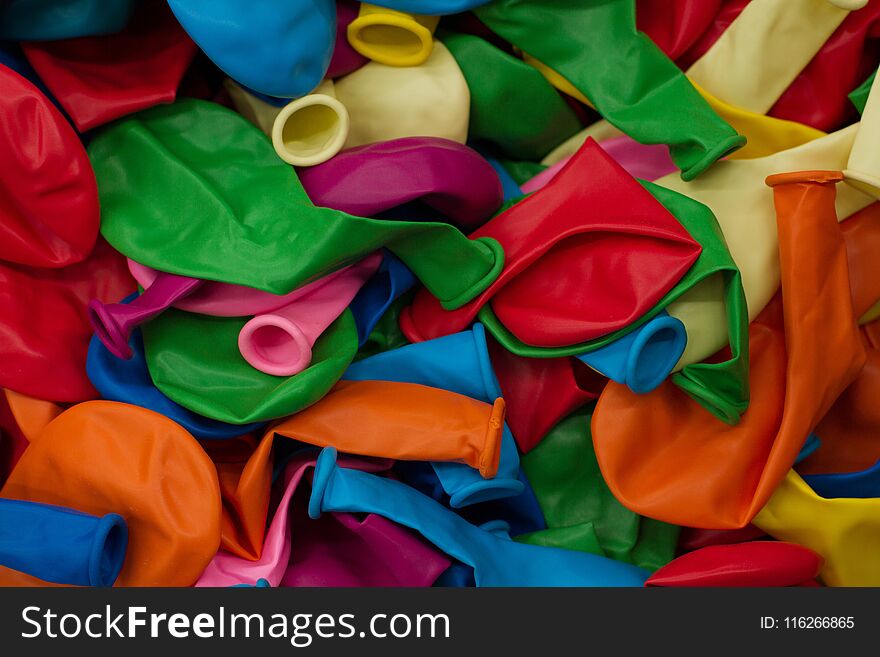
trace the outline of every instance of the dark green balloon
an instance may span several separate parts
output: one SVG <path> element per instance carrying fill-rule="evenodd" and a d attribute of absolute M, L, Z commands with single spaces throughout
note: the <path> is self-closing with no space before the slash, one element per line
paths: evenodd
<path fill-rule="evenodd" d="M 554 148 L 580 130 L 582 125 L 574 112 L 538 70 L 477 36 L 453 33 L 441 33 L 440 38 L 456 60 L 470 89 L 469 139 L 492 143 L 508 157 L 523 160 L 540 160 Z"/>
<path fill-rule="evenodd" d="M 354 357 L 358 341 L 356 326 L 350 311 L 346 310 L 321 336 L 314 345 L 312 363 L 306 370 L 289 377 L 272 376 L 256 370 L 241 357 L 238 346 L 238 334 L 249 318 L 230 318 L 202 315 L 171 309 L 143 326 L 146 357 L 151 377 L 159 390 L 179 404 L 201 415 L 232 424 L 241 424 L 270 420 L 298 412 L 322 398 L 339 379 Z"/>
<path fill-rule="evenodd" d="M 637 141 L 647 144 L 667 144 L 684 180 L 693 179 L 718 159 L 745 144 L 745 139 L 714 112 L 681 71 L 649 38 L 636 29 L 634 0 L 494 0 L 474 10 L 479 19 L 497 34 L 560 74 L 589 99 L 604 118 Z"/>
<path fill-rule="evenodd" d="M 876 71 L 874 71 L 861 85 L 848 94 L 848 97 L 858 111 L 860 115 L 863 114 L 874 80 L 876 76 Z"/>
<path fill-rule="evenodd" d="M 292 167 L 279 160 L 266 136 L 237 113 L 212 103 L 189 99 L 147 110 L 113 124 L 91 141 L 89 154 L 98 184 L 102 213 L 101 233 L 122 254 L 164 272 L 249 286 L 281 295 L 358 260 L 384 245 L 397 254 L 447 309 L 455 309 L 472 298 L 494 281 L 503 266 L 503 251 L 498 243 L 492 239 L 470 240 L 452 225 L 436 222 L 389 221 L 363 218 L 311 204 Z"/>
<path fill-rule="evenodd" d="M 589 530 L 585 525 L 590 525 L 604 554 L 611 558 L 654 570 L 674 559 L 680 527 L 637 515 L 618 502 L 603 479 L 593 448 L 590 428 L 591 410 L 582 409 L 564 419 L 531 451 L 521 457 L 521 463 L 538 500 L 550 531 L 527 535 L 526 542 L 545 541 L 558 547 L 592 552 Z"/>

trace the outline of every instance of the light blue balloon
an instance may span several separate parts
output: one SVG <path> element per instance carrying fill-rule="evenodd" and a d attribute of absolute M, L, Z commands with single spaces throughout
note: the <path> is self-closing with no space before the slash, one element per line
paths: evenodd
<path fill-rule="evenodd" d="M 400 482 L 359 471 L 337 466 L 335 448 L 324 448 L 318 458 L 309 505 L 309 516 L 316 519 L 324 512 L 374 513 L 417 531 L 444 553 L 474 568 L 476 586 L 643 586 L 649 572 L 632 565 L 583 552 L 518 543 L 471 524 L 449 509 Z"/>
<path fill-rule="evenodd" d="M 0 565 L 22 572 L 48 582 L 80 586 L 112 586 L 119 574 L 126 555 L 128 536 L 127 524 L 120 515 L 113 513 L 98 517 L 63 507 L 21 500 L 0 499 Z"/>
<path fill-rule="evenodd" d="M 56 40 L 97 35 L 111 34 L 121 31 L 127 24 L 135 5 L 135 0 L 2 0 L 0 4 L 0 39 L 7 39 L 17 41 L 31 41 Z"/>
<path fill-rule="evenodd" d="M 344 380 L 379 380 L 418 384 L 451 391 L 490 404 L 503 395 L 491 365 L 483 324 L 476 323 L 470 330 L 406 346 L 377 354 L 352 364 L 343 375 Z M 464 464 L 434 461 L 432 465 L 444 489 L 450 496 L 450 507 L 459 508 L 481 502 L 519 495 L 525 487 L 517 478 L 520 464 L 518 451 L 512 434 L 506 424 L 503 428 L 498 472 L 493 479 L 485 479 L 474 469 Z"/>
<path fill-rule="evenodd" d="M 275 97 L 296 98 L 310 93 L 324 78 L 334 49 L 336 33 L 336 6 L 334 0 L 287 0 L 279 2 L 256 2 L 249 0 L 168 0 L 169 5 L 184 29 L 214 63 L 235 81 L 260 93 Z"/>
<path fill-rule="evenodd" d="M 637 329 L 599 349 L 577 356 L 577 358 L 605 376 L 619 383 L 627 385 L 634 393 L 644 394 L 653 390 L 662 383 L 671 372 L 683 354 L 687 341 L 687 332 L 682 322 L 664 311 Z"/>

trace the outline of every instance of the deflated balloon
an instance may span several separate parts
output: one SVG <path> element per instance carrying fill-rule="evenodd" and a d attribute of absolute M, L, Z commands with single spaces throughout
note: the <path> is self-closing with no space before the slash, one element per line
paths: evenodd
<path fill-rule="evenodd" d="M 321 398 L 341 376 L 357 350 L 357 334 L 350 312 L 343 313 L 314 344 L 311 366 L 294 376 L 281 378 L 258 371 L 245 361 L 238 348 L 238 336 L 247 320 L 243 318 L 222 318 L 194 314 L 172 309 L 143 327 L 147 362 L 151 376 L 157 388 L 172 400 L 193 412 L 223 422 L 241 425 L 273 419 L 297 412 Z"/>
<path fill-rule="evenodd" d="M 472 149 L 453 141 L 434 137 L 410 137 L 353 148 L 342 152 L 325 163 L 299 170 L 300 181 L 313 204 L 361 216 L 369 217 L 412 201 L 420 201 L 436 210 L 463 229 L 474 230 L 484 223 L 502 204 L 503 193 L 498 176 L 490 164 Z"/>
<path fill-rule="evenodd" d="M 3 301 L 3 311 L 0 315 L 0 386 L 43 399 L 65 402 L 80 401 L 97 397 L 96 392 L 86 376 L 85 363 L 92 330 L 87 317 L 87 305 L 92 298 L 115 302 L 131 293 L 136 286 L 127 271 L 124 258 L 100 239 L 86 261 L 58 269 L 45 269 L 33 267 L 14 267 L 0 263 L 0 297 Z"/>
<path fill-rule="evenodd" d="M 98 196 L 94 178 L 85 151 L 76 134 L 59 111 L 34 85 L 5 66 L 0 65 L 0 149 L 4 154 L 4 165 L 0 174 L 0 259 L 19 264 L 57 268 L 80 262 L 86 258 L 94 246 L 99 224 Z"/>
<path fill-rule="evenodd" d="M 319 84 L 327 71 L 333 51 L 336 29 L 336 3 L 332 0 L 310 0 L 292 3 L 254 3 L 247 0 L 217 0 L 207 4 L 193 0 L 168 0 L 169 5 L 182 26 L 215 64 L 233 79 L 261 93 L 273 96 L 295 98 L 307 94 Z"/>
<path fill-rule="evenodd" d="M 197 47 L 189 38 L 164 3 L 141 3 L 128 27 L 114 35 L 23 44 L 23 50 L 31 64 L 73 121 L 79 131 L 84 132 L 125 115 L 159 104 L 173 102 L 183 76 L 197 51 Z"/>
<path fill-rule="evenodd" d="M 196 100 L 188 100 L 150 109 L 102 131 L 90 145 L 90 154 L 98 182 L 102 209 L 101 231 L 118 250 L 139 263 L 170 273 L 248 286 L 281 295 L 351 263 L 386 245 L 449 307 L 460 306 L 487 287 L 504 264 L 500 246 L 490 239 L 470 240 L 449 224 L 366 219 L 312 205 L 291 167 L 279 160 L 264 135 L 244 118 L 218 105 Z M 179 217 L 187 217 L 186 230 L 182 236 Z"/>
<path fill-rule="evenodd" d="M 116 582 L 117 586 L 191 586 L 214 555 L 220 543 L 220 494 L 214 466 L 196 441 L 180 426 L 153 411 L 115 402 L 97 401 L 76 405 L 49 423 L 28 449 L 0 492 L 1 497 L 65 506 L 97 516 L 118 512 L 126 521 L 129 531 L 128 555 Z M 0 584 L 39 585 L 39 581 L 3 567 L 0 571 Z"/>
<path fill-rule="evenodd" d="M 647 37 L 635 28 L 635 0 L 590 1 L 574 4 L 565 0 L 498 0 L 476 10 L 477 16 L 492 30 L 557 73 L 589 99 L 604 118 L 638 141 L 649 144 L 664 143 L 670 147 L 670 153 L 685 180 L 693 179 L 720 158 L 745 144 L 745 139 L 716 115 L 683 74 Z"/>
<path fill-rule="evenodd" d="M 12 2 L 4 2 L 0 7 L 0 38 L 19 41 L 64 39 L 114 33 L 124 28 L 134 9 L 136 0 L 16 0 Z"/>
<path fill-rule="evenodd" d="M 857 375 L 866 358 L 860 343 L 850 296 L 845 247 L 834 209 L 835 183 L 842 179 L 840 172 L 803 172 L 769 177 L 775 193 L 782 276 L 782 308 L 771 306 L 750 327 L 751 368 L 750 383 L 753 397 L 762 401 L 751 405 L 738 425 L 730 427 L 710 420 L 700 409 L 684 404 L 684 399 L 668 382 L 650 394 L 635 397 L 619 384 L 609 383 L 598 401 L 592 424 L 594 445 L 602 473 L 617 498 L 631 510 L 673 523 L 706 528 L 738 528 L 748 523 L 767 501 L 796 458 L 807 437 L 838 396 Z"/>

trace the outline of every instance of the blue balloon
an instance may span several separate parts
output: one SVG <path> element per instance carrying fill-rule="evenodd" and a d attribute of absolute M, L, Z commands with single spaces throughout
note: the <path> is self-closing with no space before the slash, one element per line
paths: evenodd
<path fill-rule="evenodd" d="M 814 453 L 821 445 L 821 439 L 815 434 L 811 432 L 795 460 L 795 464 L 797 464 L 804 460 Z"/>
<path fill-rule="evenodd" d="M 634 393 L 642 394 L 652 391 L 664 381 L 681 357 L 687 343 L 687 332 L 682 322 L 663 311 L 645 324 L 624 336 L 599 349 L 577 356 L 577 358 L 605 376 L 619 383 L 627 385 Z"/>
<path fill-rule="evenodd" d="M 379 380 L 418 384 L 447 390 L 491 404 L 502 394 L 489 357 L 484 327 L 477 322 L 470 330 L 406 346 L 374 355 L 352 364 L 343 375 L 344 380 Z M 491 479 L 485 479 L 473 468 L 460 463 L 436 462 L 431 463 L 444 489 L 450 496 L 450 506 L 457 508 L 489 500 L 520 495 L 525 488 L 517 478 L 519 471 L 519 456 L 513 436 L 505 423 L 502 434 L 501 451 L 497 475 Z"/>
<path fill-rule="evenodd" d="M 397 299 L 415 285 L 416 279 L 408 267 L 388 250 L 383 250 L 383 259 L 380 267 L 358 292 L 349 307 L 354 317 L 359 339 L 359 347 L 363 346 L 378 322 L 392 304 Z"/>
<path fill-rule="evenodd" d="M 135 0 L 6 0 L 0 3 L 0 39 L 23 41 L 55 40 L 120 32 L 127 24 L 135 5 Z"/>
<path fill-rule="evenodd" d="M 298 98 L 313 91 L 325 76 L 334 50 L 336 34 L 336 6 L 334 0 L 301 0 L 277 2 L 254 2 L 250 0 L 168 0 L 169 5 L 184 29 L 214 63 L 235 81 L 262 94 L 283 98 Z"/>
<path fill-rule="evenodd" d="M 826 498 L 880 498 L 880 460 L 871 467 L 858 472 L 803 475 L 804 481 L 820 496 Z"/>
<path fill-rule="evenodd" d="M 31 575 L 47 582 L 81 586 L 112 586 L 119 574 L 125 559 L 128 541 L 127 525 L 120 515 L 113 513 L 98 517 L 63 507 L 13 499 L 0 499 L 0 565 Z"/>
<path fill-rule="evenodd" d="M 318 458 L 308 510 L 311 518 L 319 518 L 322 512 L 374 513 L 417 531 L 444 553 L 474 568 L 476 586 L 642 586 L 649 575 L 647 571 L 629 564 L 582 552 L 518 543 L 471 524 L 453 512 L 401 482 L 338 466 L 335 448 L 324 448 Z"/>
<path fill-rule="evenodd" d="M 371 0 L 371 4 L 414 14 L 431 15 L 445 15 L 464 12 L 488 3 L 491 0 Z"/>
<path fill-rule="evenodd" d="M 156 388 L 150 376 L 144 354 L 144 346 L 140 330 L 135 330 L 129 342 L 133 355 L 130 360 L 120 359 L 113 355 L 95 335 L 90 341 L 86 365 L 87 376 L 104 399 L 126 403 L 146 408 L 166 416 L 176 422 L 198 439 L 213 440 L 232 438 L 262 428 L 265 423 L 255 423 L 243 425 L 232 425 L 199 415 L 173 401 Z M 127 303 L 138 295 L 130 295 L 121 303 Z"/>
<path fill-rule="evenodd" d="M 503 199 L 504 203 L 519 199 L 525 196 L 519 186 L 508 171 L 499 161 L 494 158 L 484 156 L 487 161 L 497 173 L 502 184 L 503 194 Z"/>

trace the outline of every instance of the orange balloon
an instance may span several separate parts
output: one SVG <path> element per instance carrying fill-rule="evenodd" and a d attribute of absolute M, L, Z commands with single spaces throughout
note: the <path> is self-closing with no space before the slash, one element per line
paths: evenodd
<path fill-rule="evenodd" d="M 780 249 L 782 318 L 775 303 L 750 326 L 750 379 L 752 402 L 738 425 L 728 426 L 720 422 L 668 382 L 648 395 L 636 396 L 624 386 L 610 382 L 600 397 L 592 422 L 594 445 L 601 470 L 616 498 L 635 512 L 672 523 L 711 529 L 743 528 L 764 505 L 792 465 L 807 436 L 862 367 L 866 356 L 859 334 L 851 298 L 846 250 L 834 207 L 836 183 L 843 179 L 839 172 L 801 172 L 768 177 L 767 184 L 774 188 Z"/>
<path fill-rule="evenodd" d="M 221 548 L 245 559 L 257 560 L 261 554 L 269 507 L 272 473 L 272 436 L 268 435 L 259 443 L 254 436 L 247 435 L 228 440 L 205 441 L 203 445 L 215 464 L 219 480 L 223 509 L 221 524 Z"/>
<path fill-rule="evenodd" d="M 65 408 L 53 402 L 41 400 L 30 396 L 7 389 L 4 390 L 8 405 L 21 433 L 26 437 L 28 441 L 33 441 L 46 425 L 58 416 Z"/>
<path fill-rule="evenodd" d="M 0 492 L 0 497 L 60 505 L 98 516 L 113 512 L 123 515 L 130 529 L 127 555 L 116 586 L 187 586 L 193 584 L 219 548 L 221 507 L 219 485 L 214 465 L 190 433 L 163 415 L 138 407 L 110 401 L 90 401 L 71 407 L 47 425 L 27 449 Z M 42 585 L 46 583 L 13 570 L 0 567 L 0 585 Z"/>
<path fill-rule="evenodd" d="M 359 455 L 385 457 L 403 460 L 448 461 L 465 463 L 479 470 L 484 478 L 494 477 L 498 467 L 501 434 L 505 415 L 504 400 L 498 397 L 493 406 L 452 392 L 415 384 L 380 381 L 340 381 L 321 401 L 271 427 L 270 432 L 322 447 L 332 446 L 343 452 Z"/>
<path fill-rule="evenodd" d="M 849 270 L 850 283 L 854 309 L 857 317 L 861 316 L 873 306 L 880 298 L 880 224 L 880 203 L 874 203 L 851 216 L 841 226 L 846 248 Z"/>

